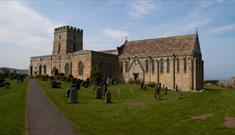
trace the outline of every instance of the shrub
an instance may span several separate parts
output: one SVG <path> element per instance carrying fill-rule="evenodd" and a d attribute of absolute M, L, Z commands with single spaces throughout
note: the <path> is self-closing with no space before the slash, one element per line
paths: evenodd
<path fill-rule="evenodd" d="M 93 82 L 100 82 L 102 79 L 103 74 L 101 70 L 99 68 L 95 67 L 96 68 L 92 68 L 90 72 L 90 81 Z"/>

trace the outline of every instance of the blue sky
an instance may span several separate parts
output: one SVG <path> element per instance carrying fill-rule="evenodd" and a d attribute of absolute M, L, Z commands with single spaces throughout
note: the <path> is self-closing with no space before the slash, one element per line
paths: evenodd
<path fill-rule="evenodd" d="M 53 41 L 53 29 L 58 26 L 65 25 L 71 25 L 84 29 L 84 49 L 97 50 L 113 49 L 122 44 L 127 36 L 129 40 L 152 38 L 195 33 L 196 27 L 198 30 L 203 58 L 205 62 L 205 79 L 226 79 L 235 75 L 235 0 L 203 0 L 199 1 L 187 0 L 134 0 L 136 1 L 128 0 L 90 0 L 77 1 L 73 0 L 67 1 L 63 0 L 59 1 L 54 0 L 48 1 L 44 0 L 30 1 L 21 0 L 23 1 L 0 1 L 0 66 L 6 66 L 20 68 L 28 68 L 30 56 L 44 55 L 51 54 Z"/>

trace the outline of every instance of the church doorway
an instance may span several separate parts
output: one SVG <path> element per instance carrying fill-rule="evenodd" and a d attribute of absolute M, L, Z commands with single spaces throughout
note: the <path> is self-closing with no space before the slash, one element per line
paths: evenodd
<path fill-rule="evenodd" d="M 58 76 L 59 73 L 57 68 L 55 66 L 52 71 L 52 73 L 54 76 Z"/>
<path fill-rule="evenodd" d="M 139 78 L 139 73 L 133 73 L 133 76 L 134 80 L 138 80 Z"/>

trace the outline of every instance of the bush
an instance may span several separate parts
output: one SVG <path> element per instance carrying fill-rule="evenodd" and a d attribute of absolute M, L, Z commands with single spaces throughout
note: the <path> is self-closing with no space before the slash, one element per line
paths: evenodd
<path fill-rule="evenodd" d="M 93 82 L 100 82 L 102 79 L 103 74 L 101 70 L 100 69 L 95 67 L 96 68 L 92 68 L 90 72 L 90 81 Z"/>
<path fill-rule="evenodd" d="M 42 75 L 40 74 L 38 74 L 34 77 L 37 79 L 41 79 L 42 77 Z"/>

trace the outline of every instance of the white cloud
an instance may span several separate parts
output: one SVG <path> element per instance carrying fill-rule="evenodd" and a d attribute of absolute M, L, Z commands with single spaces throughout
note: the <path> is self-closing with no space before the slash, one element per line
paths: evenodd
<path fill-rule="evenodd" d="M 23 3 L 18 1 L 12 1 L 8 2 L 4 1 L 6 2 L 0 2 L 0 10 L 1 8 L 0 17 L 0 40 L 1 44 L 5 45 L 10 44 L 14 44 L 42 51 L 47 52 L 51 49 L 53 32 L 53 28 L 59 25 L 56 23 L 50 20 L 37 12 Z"/>
<path fill-rule="evenodd" d="M 234 31 L 235 29 L 235 24 L 229 24 L 225 25 L 215 28 L 208 32 L 211 34 L 216 34 L 229 31 Z"/>
<path fill-rule="evenodd" d="M 103 34 L 104 34 L 109 37 L 113 39 L 118 39 L 119 40 L 123 39 L 128 36 L 129 36 L 129 33 L 124 31 L 113 29 L 109 28 L 105 28 L 107 29 L 104 29 Z"/>
<path fill-rule="evenodd" d="M 128 10 L 128 14 L 135 17 L 141 17 L 143 16 L 151 13 L 157 9 L 157 4 L 153 2 L 155 1 L 152 0 L 137 0 L 133 1 L 127 6 Z"/>

